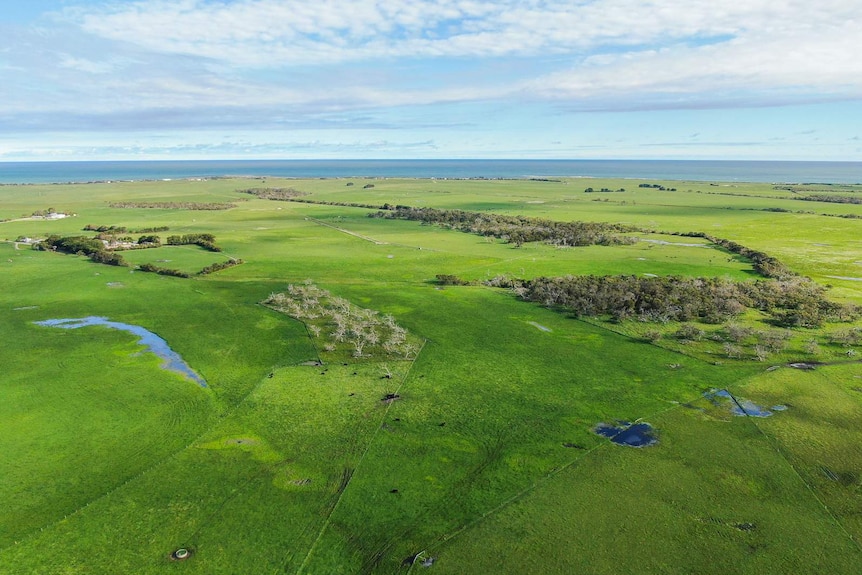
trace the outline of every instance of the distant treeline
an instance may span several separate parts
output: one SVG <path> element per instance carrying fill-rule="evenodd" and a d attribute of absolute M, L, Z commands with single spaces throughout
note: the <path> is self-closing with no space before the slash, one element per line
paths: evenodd
<path fill-rule="evenodd" d="M 636 228 L 619 224 L 610 224 L 598 222 L 563 222 L 519 216 L 509 216 L 492 213 L 481 213 L 458 210 L 443 210 L 432 208 L 417 208 L 398 205 L 370 215 L 372 217 L 420 221 L 427 224 L 435 224 L 465 232 L 500 238 L 519 246 L 526 242 L 541 241 L 560 246 L 578 246 L 628 244 L 635 243 L 637 239 L 618 235 L 623 233 L 636 231 Z"/>
<path fill-rule="evenodd" d="M 489 285 L 512 288 L 523 299 L 551 307 L 561 308 L 577 316 L 590 317 L 609 316 L 618 322 L 627 319 L 658 322 L 679 321 L 698 321 L 706 323 L 719 323 L 742 314 L 747 309 L 755 309 L 770 315 L 773 324 L 784 327 L 818 327 L 827 321 L 852 321 L 860 316 L 861 308 L 831 302 L 824 297 L 825 289 L 807 278 L 795 277 L 785 280 L 759 280 L 751 282 L 737 282 L 722 278 L 688 278 L 679 276 L 657 277 L 622 276 L 589 276 L 540 277 L 530 280 L 519 280 L 501 277 L 488 281 Z"/>
<path fill-rule="evenodd" d="M 155 209 L 176 209 L 206 211 L 219 210 L 227 210 L 236 206 L 232 203 L 227 203 L 209 202 L 207 203 L 197 202 L 125 202 L 110 202 L 108 207 L 115 208 L 132 208 Z"/>
<path fill-rule="evenodd" d="M 167 231 L 171 228 L 164 226 L 144 228 L 127 228 L 123 226 L 113 226 L 101 225 L 97 226 L 92 224 L 88 224 L 83 227 L 83 231 L 96 231 L 101 233 L 118 234 L 122 234 L 129 233 L 133 234 L 154 233 Z"/>
<path fill-rule="evenodd" d="M 793 199 L 805 201 L 810 201 L 845 204 L 862 204 L 862 197 L 831 195 L 815 194 L 810 195 L 795 197 Z"/>
<path fill-rule="evenodd" d="M 623 188 L 620 188 L 616 190 L 609 189 L 604 187 L 597 190 L 591 187 L 589 187 L 584 190 L 585 193 L 608 193 L 623 192 L 627 191 Z"/>
<path fill-rule="evenodd" d="M 663 185 L 657 184 L 645 183 L 641 183 L 637 185 L 640 188 L 648 188 L 657 189 L 661 191 L 677 191 L 677 188 L 668 188 Z"/>
<path fill-rule="evenodd" d="M 263 199 L 282 201 L 289 201 L 298 197 L 308 195 L 307 193 L 291 188 L 253 188 L 249 189 L 237 190 L 238 193 L 243 193 L 253 195 Z"/>

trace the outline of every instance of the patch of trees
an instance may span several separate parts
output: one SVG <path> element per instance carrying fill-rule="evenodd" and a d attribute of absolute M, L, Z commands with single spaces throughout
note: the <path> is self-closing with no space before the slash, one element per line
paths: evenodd
<path fill-rule="evenodd" d="M 109 207 L 114 208 L 130 208 L 153 209 L 177 209 L 201 211 L 208 211 L 227 210 L 235 207 L 235 204 L 227 202 L 136 202 L 125 201 L 121 202 L 109 202 Z"/>
<path fill-rule="evenodd" d="M 92 261 L 109 265 L 124 266 L 128 265 L 119 254 L 107 250 L 103 242 L 96 238 L 81 236 L 74 236 L 62 237 L 58 235 L 50 235 L 45 240 L 34 245 L 34 249 L 46 251 L 51 250 L 72 254 L 87 255 Z"/>
<path fill-rule="evenodd" d="M 45 210 L 37 210 L 31 213 L 31 217 L 46 217 L 52 214 L 57 213 L 54 207 L 50 207 Z"/>
<path fill-rule="evenodd" d="M 250 194 L 262 199 L 282 201 L 288 201 L 297 197 L 308 195 L 307 193 L 291 188 L 251 188 L 249 189 L 237 190 L 238 193 Z"/>
<path fill-rule="evenodd" d="M 408 331 L 397 324 L 391 315 L 382 316 L 376 311 L 357 307 L 344 298 L 335 296 L 308 280 L 301 285 L 288 285 L 286 292 L 271 294 L 262 304 L 301 321 L 307 326 L 310 335 L 321 342 L 323 350 L 329 352 L 335 351 L 341 346 L 347 346 L 355 357 L 362 357 L 373 354 L 402 357 L 406 359 L 415 356 L 419 348 L 408 338 Z"/>
<path fill-rule="evenodd" d="M 621 192 L 625 192 L 625 188 L 620 188 L 616 190 L 609 189 L 604 187 L 597 190 L 591 187 L 589 187 L 584 190 L 585 193 L 606 193 Z"/>
<path fill-rule="evenodd" d="M 140 236 L 137 241 L 138 246 L 157 247 L 161 246 L 161 240 L 159 236 L 153 234 L 149 234 Z"/>
<path fill-rule="evenodd" d="M 636 231 L 634 227 L 597 222 L 560 222 L 544 219 L 488 213 L 481 213 L 458 210 L 443 210 L 431 208 L 420 208 L 398 205 L 393 208 L 387 205 L 388 209 L 369 215 L 373 217 L 419 221 L 426 224 L 434 224 L 469 233 L 500 238 L 519 246 L 526 242 L 542 241 L 553 245 L 564 246 L 608 245 L 636 243 L 637 239 L 618 235 L 627 232 Z"/>
<path fill-rule="evenodd" d="M 664 186 L 659 184 L 642 183 L 637 186 L 640 188 L 646 188 L 657 189 L 661 191 L 677 191 L 677 188 L 668 188 Z"/>
<path fill-rule="evenodd" d="M 752 282 L 736 282 L 723 278 L 688 278 L 679 276 L 657 277 L 622 276 L 589 276 L 540 277 L 530 280 L 495 279 L 489 284 L 500 286 L 508 285 L 523 299 L 551 307 L 558 307 L 578 316 L 589 317 L 608 316 L 617 321 L 628 319 L 659 322 L 688 322 L 719 323 L 740 315 L 747 309 L 756 309 L 769 315 L 772 324 L 783 327 L 817 328 L 827 321 L 852 321 L 860 316 L 861 308 L 831 302 L 824 297 L 825 289 L 807 278 L 796 277 L 786 280 L 759 280 Z"/>
<path fill-rule="evenodd" d="M 221 252 L 221 248 L 215 244 L 215 235 L 208 233 L 192 233 L 194 234 L 174 235 L 168 236 L 166 241 L 168 245 L 196 245 L 213 252 Z"/>

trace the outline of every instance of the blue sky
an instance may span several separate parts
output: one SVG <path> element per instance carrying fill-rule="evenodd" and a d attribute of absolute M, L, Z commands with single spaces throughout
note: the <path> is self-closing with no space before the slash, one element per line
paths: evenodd
<path fill-rule="evenodd" d="M 862 160 L 862 4 L 854 0 L 410 0 L 4 0 L 0 12 L 0 161 L 227 158 L 592 158 Z"/>

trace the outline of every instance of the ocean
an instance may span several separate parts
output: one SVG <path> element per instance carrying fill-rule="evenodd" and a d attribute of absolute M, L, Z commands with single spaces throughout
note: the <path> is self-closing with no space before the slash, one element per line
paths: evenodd
<path fill-rule="evenodd" d="M 805 183 L 849 184 L 862 182 L 862 162 L 650 160 L 232 160 L 195 160 L 191 161 L 102 161 L 62 162 L 0 162 L 0 184 L 27 184 L 204 178 L 232 176 L 262 176 L 296 178 L 372 177 L 386 178 L 398 177 L 452 179 L 480 178 L 495 179 L 582 177 L 725 182 Z"/>

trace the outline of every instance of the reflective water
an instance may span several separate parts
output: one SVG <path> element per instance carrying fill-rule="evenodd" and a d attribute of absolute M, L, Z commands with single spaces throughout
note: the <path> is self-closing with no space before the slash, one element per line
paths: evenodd
<path fill-rule="evenodd" d="M 607 437 L 613 442 L 622 445 L 633 447 L 641 447 L 653 445 L 658 441 L 655 435 L 654 427 L 647 423 L 641 423 L 631 424 L 626 421 L 620 421 L 615 425 L 600 423 L 594 428 L 594 432 L 602 436 Z"/>
<path fill-rule="evenodd" d="M 771 410 L 757 404 L 747 399 L 732 395 L 729 391 L 722 389 L 723 390 L 712 391 L 706 394 L 706 397 L 711 400 L 716 397 L 727 398 L 729 401 L 732 414 L 739 416 L 766 417 L 773 415 L 773 411 L 782 411 L 788 408 L 782 405 L 778 405 L 771 408 Z"/>
<path fill-rule="evenodd" d="M 90 316 L 82 318 L 53 319 L 35 322 L 38 325 L 68 329 L 74 329 L 97 325 L 128 332 L 138 336 L 139 343 L 147 347 L 147 351 L 153 353 L 164 360 L 162 367 L 168 370 L 180 373 L 193 380 L 203 387 L 207 387 L 205 380 L 198 375 L 177 353 L 172 350 L 164 339 L 140 326 L 111 321 L 104 317 Z"/>

